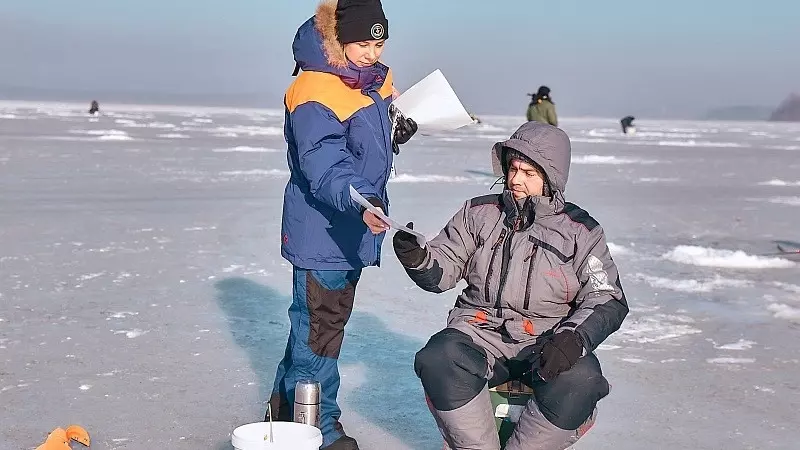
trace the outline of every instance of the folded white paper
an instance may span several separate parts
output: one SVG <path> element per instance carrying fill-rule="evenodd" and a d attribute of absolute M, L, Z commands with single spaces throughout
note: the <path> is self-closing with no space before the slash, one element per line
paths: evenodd
<path fill-rule="evenodd" d="M 473 123 L 473 119 L 466 110 L 441 71 L 437 69 L 407 90 L 393 101 L 393 105 L 406 117 L 413 119 L 418 124 L 419 130 L 444 131 L 453 130 Z"/>
<path fill-rule="evenodd" d="M 352 199 L 354 200 L 387 224 L 392 228 L 404 231 L 415 236 L 420 247 L 424 248 L 427 242 L 426 237 L 420 233 L 416 231 L 398 223 L 391 219 L 370 203 L 351 185 L 350 188 L 350 194 Z"/>

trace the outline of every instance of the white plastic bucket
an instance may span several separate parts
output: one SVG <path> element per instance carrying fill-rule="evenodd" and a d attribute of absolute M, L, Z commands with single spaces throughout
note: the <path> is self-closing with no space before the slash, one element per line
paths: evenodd
<path fill-rule="evenodd" d="M 323 441 L 322 435 L 319 429 L 309 425 L 292 422 L 273 422 L 273 443 L 269 438 L 270 424 L 266 422 L 258 422 L 240 426 L 235 429 L 231 436 L 231 442 L 235 450 L 319 450 Z"/>

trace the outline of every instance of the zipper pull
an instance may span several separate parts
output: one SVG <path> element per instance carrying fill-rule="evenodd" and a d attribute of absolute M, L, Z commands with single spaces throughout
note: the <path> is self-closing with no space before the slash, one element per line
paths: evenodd
<path fill-rule="evenodd" d="M 538 249 L 538 244 L 534 244 L 532 251 L 524 260 L 524 262 L 528 262 L 536 253 Z"/>
<path fill-rule="evenodd" d="M 502 244 L 505 238 L 506 233 L 506 229 L 503 229 L 498 239 L 495 243 L 491 248 L 493 250 L 495 250 L 498 246 Z"/>

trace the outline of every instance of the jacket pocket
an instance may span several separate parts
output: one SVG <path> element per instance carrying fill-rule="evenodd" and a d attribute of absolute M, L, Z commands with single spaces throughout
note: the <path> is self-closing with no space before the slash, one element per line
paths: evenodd
<path fill-rule="evenodd" d="M 507 233 L 507 229 L 503 228 L 497 241 L 491 246 L 491 255 L 488 267 L 486 272 L 486 276 L 484 288 L 484 299 L 486 304 L 491 304 L 490 290 L 490 282 L 493 276 L 495 263 L 497 255 L 502 251 L 502 247 Z"/>
<path fill-rule="evenodd" d="M 528 275 L 526 281 L 526 288 L 523 308 L 528 311 L 531 306 L 531 299 L 542 303 L 559 304 L 567 304 L 573 301 L 580 287 L 579 279 L 573 268 L 572 262 L 574 255 L 566 255 L 550 244 L 531 237 L 530 239 L 533 243 L 533 249 L 528 269 Z"/>

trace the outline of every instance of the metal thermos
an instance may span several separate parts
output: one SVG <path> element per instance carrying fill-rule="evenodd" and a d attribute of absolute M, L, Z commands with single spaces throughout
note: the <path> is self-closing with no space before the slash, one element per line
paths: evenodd
<path fill-rule="evenodd" d="M 310 425 L 319 428 L 321 387 L 319 382 L 312 380 L 301 380 L 296 383 L 294 405 L 294 422 Z"/>

